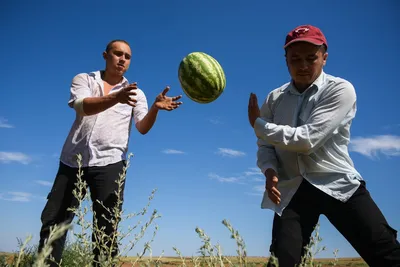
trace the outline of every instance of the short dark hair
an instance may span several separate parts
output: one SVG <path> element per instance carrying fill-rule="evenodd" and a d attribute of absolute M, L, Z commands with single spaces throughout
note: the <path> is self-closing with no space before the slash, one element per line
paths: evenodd
<path fill-rule="evenodd" d="M 115 39 L 111 41 L 107 44 L 106 48 L 106 52 L 107 52 L 112 48 L 112 44 L 116 42 L 122 42 L 129 46 L 131 45 L 125 40 L 121 39 Z"/>

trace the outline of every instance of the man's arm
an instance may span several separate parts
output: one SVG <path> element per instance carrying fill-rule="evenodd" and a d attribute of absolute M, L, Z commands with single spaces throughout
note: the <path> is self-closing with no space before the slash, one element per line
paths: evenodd
<path fill-rule="evenodd" d="M 73 105 L 75 109 L 80 115 L 85 116 L 95 115 L 96 114 L 102 112 L 118 103 L 118 101 L 115 92 L 114 94 L 110 94 L 105 96 L 97 97 L 87 97 L 78 99 L 74 101 L 74 105 Z"/>
<path fill-rule="evenodd" d="M 164 110 L 171 111 L 177 109 L 183 102 L 176 102 L 181 98 L 181 94 L 180 96 L 169 97 L 165 94 L 170 90 L 168 85 L 156 98 L 154 102 L 149 111 L 148 112 L 147 101 L 145 95 L 142 90 L 138 90 L 138 98 L 136 107 L 134 110 L 134 115 L 135 123 L 136 127 L 141 134 L 146 134 L 153 126 L 156 120 L 157 116 L 159 110 Z"/>
<path fill-rule="evenodd" d="M 274 146 L 262 139 L 258 137 L 257 142 L 258 149 L 257 152 L 257 165 L 265 176 L 266 178 L 266 183 L 265 187 L 268 193 L 269 198 L 276 204 L 280 204 L 280 192 L 276 188 L 278 181 L 278 173 L 277 175 L 278 163 Z M 268 122 L 273 122 L 273 114 L 271 110 L 270 105 L 269 95 L 266 100 L 261 107 L 260 111 L 260 115 L 262 119 Z"/>
<path fill-rule="evenodd" d="M 351 83 L 343 81 L 338 84 L 328 93 L 326 97 L 320 100 L 316 105 L 309 118 L 304 125 L 297 127 L 292 127 L 285 125 L 277 125 L 267 121 L 262 118 L 258 118 L 254 125 L 255 133 L 259 138 L 276 147 L 305 154 L 313 153 L 317 149 L 329 138 L 340 125 L 349 121 L 354 118 L 355 112 L 356 94 L 354 88 Z"/>
<path fill-rule="evenodd" d="M 257 151 L 257 166 L 261 169 L 262 173 L 266 174 L 267 169 L 271 169 L 277 172 L 277 160 L 274 146 L 270 144 L 265 140 L 258 138 L 257 141 L 258 150 Z M 269 95 L 266 100 L 261 107 L 260 112 L 261 119 L 266 122 L 271 123 L 273 120 L 273 114 L 270 108 Z"/>
<path fill-rule="evenodd" d="M 133 117 L 135 124 L 135 126 L 140 133 L 144 135 L 145 134 L 152 128 L 156 120 L 158 114 L 158 110 L 153 104 L 149 110 L 148 107 L 147 99 L 144 93 L 141 89 L 137 89 L 137 99 L 136 106 L 133 110 Z"/>
<path fill-rule="evenodd" d="M 125 103 L 134 106 L 134 102 L 137 101 L 129 98 L 137 93 L 132 91 L 137 88 L 135 84 L 122 89 L 116 93 L 112 93 L 104 96 L 94 97 L 92 92 L 89 86 L 87 76 L 86 74 L 78 74 L 73 78 L 70 90 L 71 95 L 70 97 L 69 106 L 74 108 L 79 115 L 84 116 L 88 116 L 96 114 L 102 112 L 118 103 Z"/>
<path fill-rule="evenodd" d="M 145 114 L 144 118 L 136 123 L 136 127 L 139 132 L 144 135 L 145 134 L 152 128 L 156 120 L 158 114 L 158 110 L 153 104 L 150 109 L 146 115 Z"/>

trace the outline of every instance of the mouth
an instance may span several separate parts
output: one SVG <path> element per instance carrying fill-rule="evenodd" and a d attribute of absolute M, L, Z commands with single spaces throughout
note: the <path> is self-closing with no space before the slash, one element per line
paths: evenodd
<path fill-rule="evenodd" d="M 123 66 L 125 65 L 120 64 L 119 65 L 118 63 L 117 68 L 122 69 L 126 68 Z"/>

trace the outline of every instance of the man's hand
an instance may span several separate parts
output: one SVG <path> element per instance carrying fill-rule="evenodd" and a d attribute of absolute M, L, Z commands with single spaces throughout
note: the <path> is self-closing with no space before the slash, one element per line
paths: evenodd
<path fill-rule="evenodd" d="M 137 89 L 137 84 L 136 82 L 132 84 L 131 84 L 124 88 L 123 88 L 116 93 L 116 97 L 118 102 L 120 103 L 127 104 L 133 107 L 135 107 L 137 100 L 133 98 L 132 97 L 132 96 L 136 96 L 138 94 L 134 91 Z"/>
<path fill-rule="evenodd" d="M 149 111 L 143 119 L 137 123 L 136 122 L 136 126 L 140 133 L 145 134 L 152 128 L 156 120 L 157 115 L 159 110 L 165 110 L 170 111 L 175 109 L 179 107 L 182 103 L 183 102 L 175 102 L 182 97 L 181 95 L 173 97 L 167 97 L 166 94 L 169 90 L 171 88 L 167 87 L 156 97 L 156 99 L 154 103 L 149 110 Z"/>
<path fill-rule="evenodd" d="M 276 204 L 279 204 L 281 200 L 280 197 L 281 194 L 280 193 L 277 188 L 278 179 L 275 171 L 271 169 L 267 169 L 265 173 L 266 179 L 266 187 L 265 187 L 268 193 L 268 197 Z"/>
<path fill-rule="evenodd" d="M 179 107 L 182 103 L 183 102 L 175 102 L 178 100 L 182 97 L 182 95 L 171 97 L 166 96 L 166 94 L 170 89 L 171 88 L 167 86 L 156 98 L 155 103 L 154 101 L 154 106 L 158 109 L 170 111 L 175 109 Z"/>
<path fill-rule="evenodd" d="M 254 125 L 257 118 L 260 117 L 260 110 L 258 106 L 257 97 L 255 94 L 251 93 L 250 95 L 248 107 L 248 116 L 250 125 L 254 128 Z"/>

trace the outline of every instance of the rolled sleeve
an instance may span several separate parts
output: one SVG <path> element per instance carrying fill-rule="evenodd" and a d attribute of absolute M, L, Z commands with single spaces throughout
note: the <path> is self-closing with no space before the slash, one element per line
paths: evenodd
<path fill-rule="evenodd" d="M 133 110 L 133 116 L 135 124 L 140 121 L 145 117 L 148 112 L 148 106 L 147 99 L 144 93 L 141 89 L 137 89 L 137 100 L 136 105 Z"/>
<path fill-rule="evenodd" d="M 89 86 L 89 83 L 88 76 L 86 73 L 82 73 L 77 75 L 73 78 L 70 88 L 70 97 L 68 103 L 69 107 L 74 107 L 74 102 L 78 99 L 82 99 L 82 100 L 87 97 L 91 97 L 92 96 L 92 92 Z"/>

